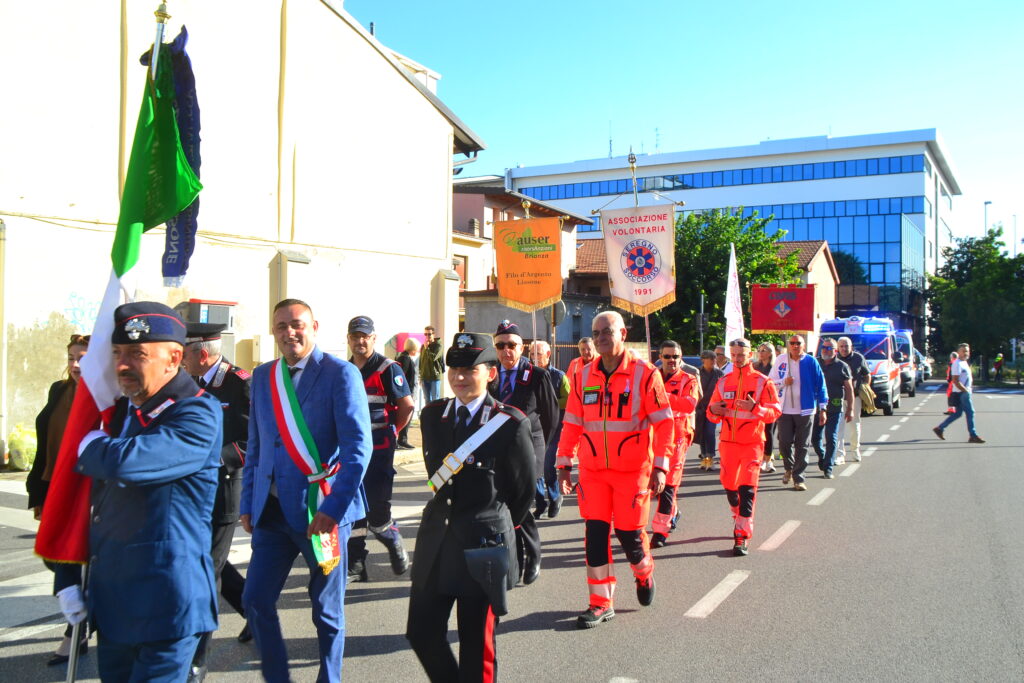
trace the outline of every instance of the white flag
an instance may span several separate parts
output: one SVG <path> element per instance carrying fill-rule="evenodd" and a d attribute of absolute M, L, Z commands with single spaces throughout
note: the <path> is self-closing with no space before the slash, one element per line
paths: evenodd
<path fill-rule="evenodd" d="M 730 258 L 728 274 L 728 285 L 725 304 L 725 323 L 726 327 L 724 343 L 728 345 L 732 340 L 745 336 L 744 325 L 735 251 L 734 244 L 730 244 Z"/>

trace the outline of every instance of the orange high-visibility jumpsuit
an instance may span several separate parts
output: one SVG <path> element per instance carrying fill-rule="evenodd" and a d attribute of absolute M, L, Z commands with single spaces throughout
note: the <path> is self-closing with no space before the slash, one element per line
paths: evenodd
<path fill-rule="evenodd" d="M 674 425 L 673 451 L 665 488 L 659 497 L 657 510 L 652 523 L 653 532 L 668 536 L 673 527 L 672 523 L 677 513 L 676 493 L 681 482 L 687 449 L 691 445 L 694 434 L 694 413 L 696 405 L 700 398 L 700 384 L 694 376 L 680 369 L 668 377 L 662 377 L 672 410 Z"/>
<path fill-rule="evenodd" d="M 763 453 L 764 435 L 764 424 L 775 422 L 781 414 L 781 406 L 775 384 L 748 364 L 742 367 L 734 367 L 733 371 L 718 381 L 709 403 L 707 418 L 713 422 L 722 424 L 720 439 L 720 480 L 727 493 L 734 518 L 734 539 L 745 540 L 752 536 L 754 505 Z M 737 399 L 753 399 L 756 404 L 752 411 L 738 410 L 734 404 Z M 709 407 L 723 401 L 726 405 L 726 415 L 719 416 L 712 413 Z"/>
<path fill-rule="evenodd" d="M 611 561 L 610 531 L 613 526 L 637 580 L 645 581 L 654 571 L 645 529 L 649 514 L 650 495 L 649 484 L 653 467 L 669 472 L 672 452 L 672 413 L 658 368 L 627 351 L 617 369 L 607 377 L 602 369 L 600 356 L 588 364 L 581 364 L 571 381 L 572 389 L 567 406 L 555 464 L 561 469 L 571 469 L 574 456 L 579 460 L 578 502 L 581 515 L 587 522 L 586 538 L 587 574 L 591 606 L 611 607 L 616 582 Z"/>

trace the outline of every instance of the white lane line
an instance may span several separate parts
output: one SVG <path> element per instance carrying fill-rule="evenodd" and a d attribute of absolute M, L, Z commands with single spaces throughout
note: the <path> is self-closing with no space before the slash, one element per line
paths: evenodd
<path fill-rule="evenodd" d="M 876 447 L 870 447 L 863 451 L 862 452 L 862 457 L 869 457 L 875 453 L 877 449 Z"/>
<path fill-rule="evenodd" d="M 788 520 L 781 527 L 760 545 L 758 551 L 771 551 L 776 549 L 800 526 L 801 522 L 797 520 Z"/>
<path fill-rule="evenodd" d="M 847 477 L 851 476 L 862 466 L 858 463 L 854 463 L 849 465 L 841 472 L 839 476 L 843 477 Z"/>
<path fill-rule="evenodd" d="M 733 570 L 725 578 L 692 607 L 683 616 L 694 618 L 706 618 L 741 584 L 748 578 L 751 572 L 747 570 Z"/>
<path fill-rule="evenodd" d="M 806 504 L 810 506 L 820 506 L 837 490 L 833 488 L 824 488 L 810 500 Z"/>
<path fill-rule="evenodd" d="M 25 483 L 24 481 L 16 480 L 0 480 L 0 493 L 23 496 L 27 497 L 28 496 Z"/>
<path fill-rule="evenodd" d="M 899 424 L 895 424 L 890 427 L 890 431 L 895 431 L 899 429 L 901 425 Z"/>
<path fill-rule="evenodd" d="M 35 533 L 38 530 L 39 522 L 34 519 L 33 512 L 29 510 L 18 510 L 5 507 L 0 507 L 0 527 L 10 527 Z"/>
<path fill-rule="evenodd" d="M 57 628 L 63 627 L 67 624 L 61 616 L 55 615 L 53 621 L 28 627 L 16 629 L 0 629 L 0 642 L 9 642 L 22 640 Z"/>
<path fill-rule="evenodd" d="M 879 442 L 883 442 L 887 441 L 890 437 L 890 434 L 886 433 L 885 433 L 881 435 L 875 439 Z"/>
<path fill-rule="evenodd" d="M 899 420 L 899 423 L 906 423 L 909 419 L 909 417 L 904 417 Z"/>

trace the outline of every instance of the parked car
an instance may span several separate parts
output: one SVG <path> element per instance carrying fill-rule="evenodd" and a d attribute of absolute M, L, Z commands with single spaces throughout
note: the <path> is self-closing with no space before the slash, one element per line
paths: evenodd
<path fill-rule="evenodd" d="M 919 384 L 930 379 L 932 375 L 932 369 L 931 364 L 927 357 L 920 351 L 917 349 L 913 349 L 918 371 L 917 384 Z"/>
<path fill-rule="evenodd" d="M 916 396 L 916 388 L 919 383 L 917 365 L 914 353 L 912 330 L 906 329 L 897 329 L 895 332 L 897 361 L 900 369 L 901 391 L 906 393 L 911 397 Z"/>

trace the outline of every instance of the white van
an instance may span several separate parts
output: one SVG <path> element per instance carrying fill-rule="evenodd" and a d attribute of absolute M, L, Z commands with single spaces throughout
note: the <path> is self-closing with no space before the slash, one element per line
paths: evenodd
<path fill-rule="evenodd" d="M 899 366 L 900 359 L 895 336 L 895 327 L 890 319 L 873 317 L 865 318 L 855 316 L 847 318 L 840 318 L 823 321 L 820 327 L 818 345 L 825 338 L 836 340 L 844 335 L 852 340 L 854 350 L 864 355 L 871 377 L 871 384 L 876 396 L 876 407 L 881 408 L 886 416 L 892 415 L 894 409 L 900 407 L 901 380 Z M 816 355 L 820 358 L 820 349 Z"/>

